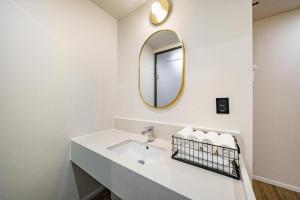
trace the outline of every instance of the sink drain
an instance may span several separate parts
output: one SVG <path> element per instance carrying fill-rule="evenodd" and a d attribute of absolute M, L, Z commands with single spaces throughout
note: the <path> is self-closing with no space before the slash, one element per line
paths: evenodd
<path fill-rule="evenodd" d="M 145 164 L 145 161 L 143 160 L 138 160 L 137 162 L 143 165 Z"/>

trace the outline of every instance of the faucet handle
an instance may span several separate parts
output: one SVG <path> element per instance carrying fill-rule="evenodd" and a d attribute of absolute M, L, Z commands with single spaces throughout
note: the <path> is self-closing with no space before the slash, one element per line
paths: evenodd
<path fill-rule="evenodd" d="M 154 126 L 147 126 L 149 127 L 144 127 L 144 129 L 141 133 L 144 135 L 147 134 L 148 136 L 148 141 L 146 142 L 153 142 L 154 140 Z"/>

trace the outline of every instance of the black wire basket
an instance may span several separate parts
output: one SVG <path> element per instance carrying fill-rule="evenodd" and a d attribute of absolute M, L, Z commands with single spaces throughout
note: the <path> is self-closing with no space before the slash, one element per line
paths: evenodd
<path fill-rule="evenodd" d="M 234 137 L 236 149 L 229 148 L 191 140 L 180 138 L 173 135 L 172 138 L 172 159 L 173 159 L 199 167 L 220 174 L 239 180 L 240 178 L 240 170 L 239 159 L 240 149 L 238 145 L 235 137 Z"/>

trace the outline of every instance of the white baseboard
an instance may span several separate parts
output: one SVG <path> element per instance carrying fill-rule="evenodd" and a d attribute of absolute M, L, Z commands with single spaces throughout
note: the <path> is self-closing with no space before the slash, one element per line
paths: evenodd
<path fill-rule="evenodd" d="M 96 190 L 95 190 L 89 194 L 87 195 L 83 198 L 81 199 L 84 200 L 90 200 L 91 199 L 104 190 L 106 188 L 103 186 L 98 187 Z"/>
<path fill-rule="evenodd" d="M 272 180 L 267 178 L 262 177 L 253 175 L 252 178 L 259 181 L 274 185 L 280 187 L 290 190 L 300 193 L 300 188 L 295 186 L 290 185 L 277 181 Z"/>

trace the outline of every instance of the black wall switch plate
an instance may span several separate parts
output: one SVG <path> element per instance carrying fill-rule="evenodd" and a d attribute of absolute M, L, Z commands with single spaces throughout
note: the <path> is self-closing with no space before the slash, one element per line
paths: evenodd
<path fill-rule="evenodd" d="M 216 98 L 216 108 L 217 114 L 229 114 L 229 98 Z"/>

